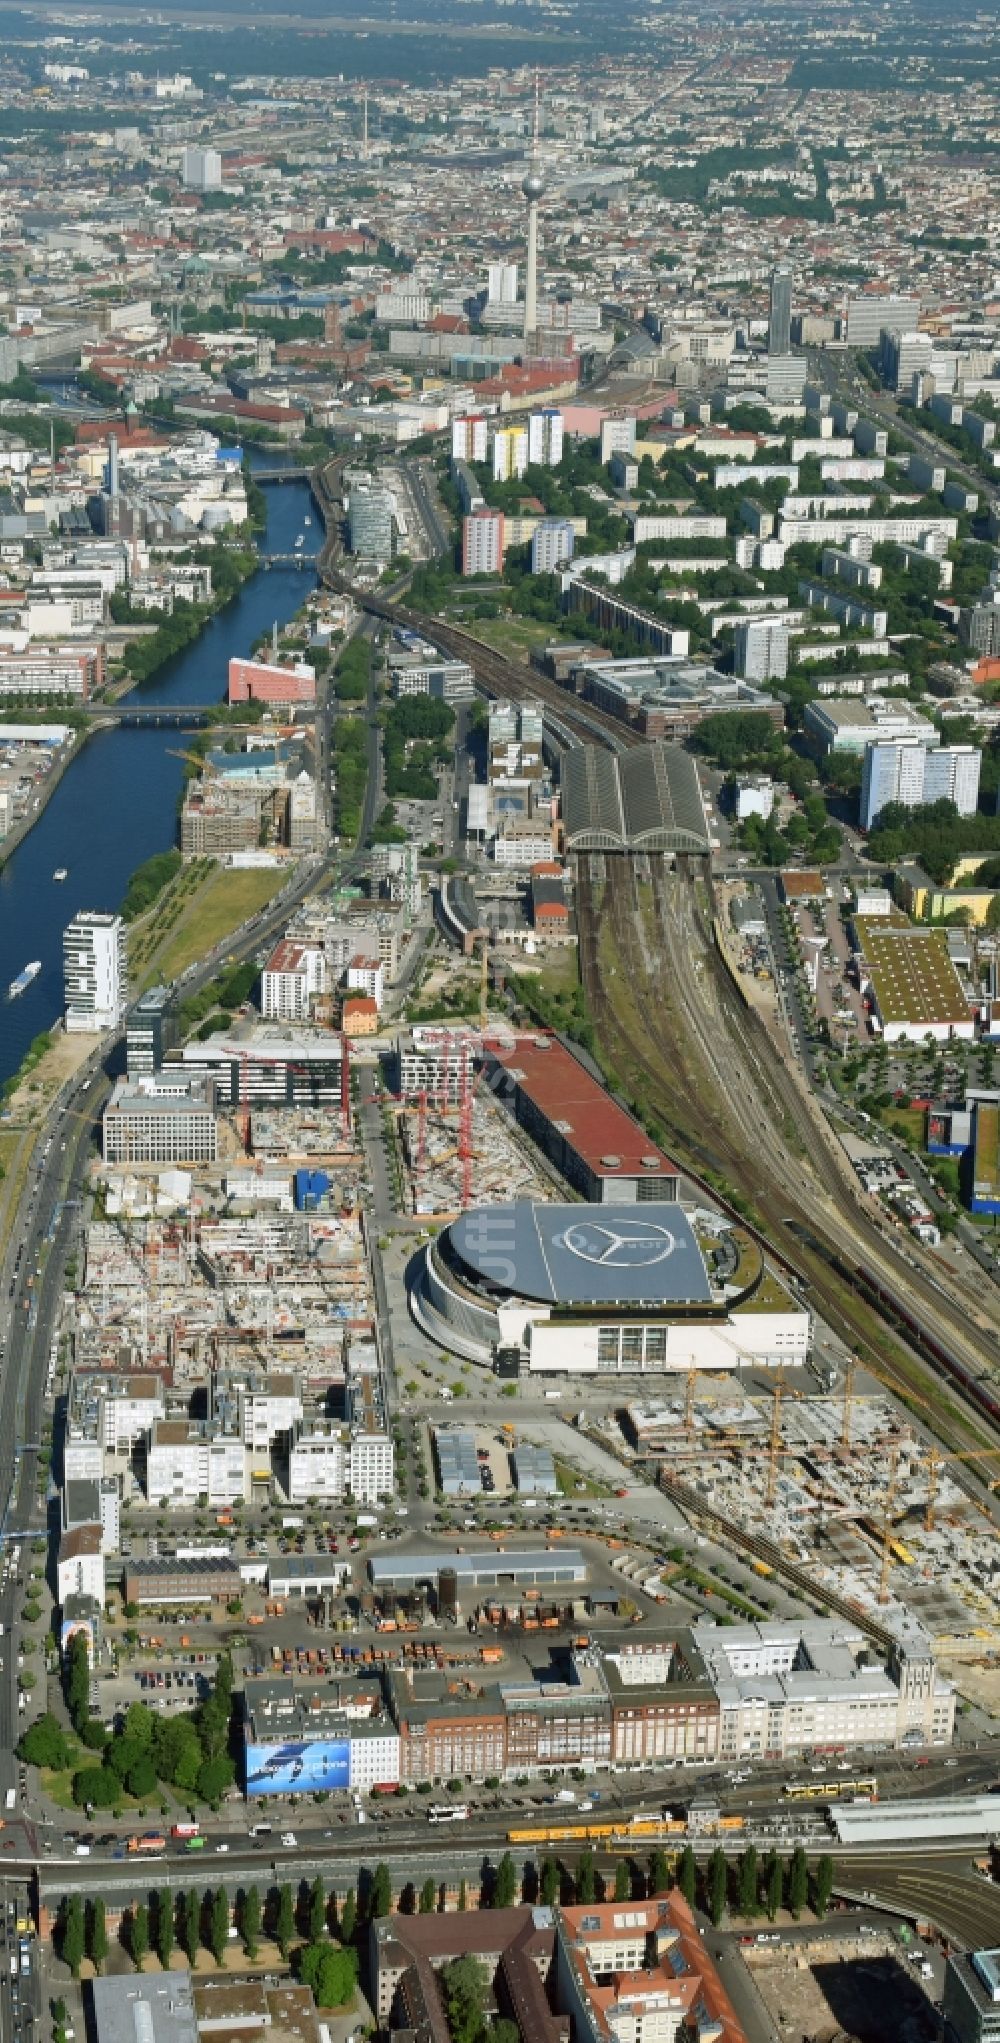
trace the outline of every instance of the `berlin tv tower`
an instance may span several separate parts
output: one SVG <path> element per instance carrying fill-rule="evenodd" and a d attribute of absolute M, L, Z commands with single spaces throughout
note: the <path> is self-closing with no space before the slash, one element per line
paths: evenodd
<path fill-rule="evenodd" d="M 528 202 L 527 244 L 525 295 L 524 332 L 526 345 L 530 348 L 535 341 L 538 323 L 537 312 L 538 205 L 545 189 L 545 182 L 538 163 L 539 109 L 538 77 L 536 72 L 533 134 L 531 160 L 522 184 L 522 191 Z"/>

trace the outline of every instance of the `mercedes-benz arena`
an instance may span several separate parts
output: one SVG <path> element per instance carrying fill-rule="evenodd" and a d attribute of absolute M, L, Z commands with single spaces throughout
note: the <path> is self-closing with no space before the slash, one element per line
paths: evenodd
<path fill-rule="evenodd" d="M 641 1374 L 737 1367 L 743 1361 L 774 1366 L 804 1361 L 810 1339 L 810 1315 L 778 1288 L 760 1260 L 743 1288 L 711 1276 L 688 1217 L 678 1206 L 614 1205 L 614 1209 L 518 1202 L 468 1210 L 429 1244 L 417 1267 L 410 1302 L 416 1320 L 435 1342 L 462 1356 L 512 1372 Z"/>

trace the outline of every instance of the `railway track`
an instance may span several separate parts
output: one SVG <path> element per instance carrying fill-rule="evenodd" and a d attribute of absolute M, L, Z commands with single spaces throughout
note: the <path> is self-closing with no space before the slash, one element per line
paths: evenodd
<path fill-rule="evenodd" d="M 733 1217 L 753 1232 L 775 1266 L 814 1297 L 823 1315 L 910 1402 L 935 1403 L 934 1429 L 961 1448 L 982 1441 L 983 1405 L 970 1391 L 996 1358 L 993 1330 L 976 1324 L 909 1266 L 841 1183 L 809 1123 L 802 1142 L 805 1102 L 759 1021 L 745 1009 L 714 944 L 708 891 L 700 902 L 693 883 L 652 863 L 649 888 L 642 888 L 627 860 L 581 858 L 578 873 L 578 921 L 581 972 L 598 1031 L 627 1090 L 638 1093 L 661 1126 L 666 1146 L 713 1199 L 719 1199 L 719 1177 L 750 1198 L 759 1227 L 724 1198 Z M 941 1366 L 973 1410 L 940 1411 Z M 872 1315 L 895 1322 L 913 1355 L 890 1338 L 875 1338 Z M 878 1286 L 879 1297 L 850 1282 L 858 1269 Z"/>

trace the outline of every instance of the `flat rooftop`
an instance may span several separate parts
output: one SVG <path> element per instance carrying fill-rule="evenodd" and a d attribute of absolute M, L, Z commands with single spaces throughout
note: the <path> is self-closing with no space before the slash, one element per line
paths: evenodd
<path fill-rule="evenodd" d="M 883 1024 L 900 1023 L 969 1023 L 970 1010 L 950 954 L 945 930 L 895 926 L 881 919 L 856 917 L 855 927 Z"/>
<path fill-rule="evenodd" d="M 597 1079 L 554 1036 L 522 1035 L 511 1041 L 490 1042 L 488 1054 L 599 1178 L 677 1178 L 677 1167 L 651 1139 L 633 1117 L 615 1103 Z"/>

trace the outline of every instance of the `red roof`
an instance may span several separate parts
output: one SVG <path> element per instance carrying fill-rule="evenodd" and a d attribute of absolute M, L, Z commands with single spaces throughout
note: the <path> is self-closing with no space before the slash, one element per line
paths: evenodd
<path fill-rule="evenodd" d="M 677 1168 L 630 1114 L 616 1104 L 602 1086 L 554 1036 L 522 1035 L 511 1044 L 508 1038 L 489 1041 L 491 1057 L 507 1072 L 528 1099 L 597 1176 L 607 1179 L 677 1177 Z"/>

